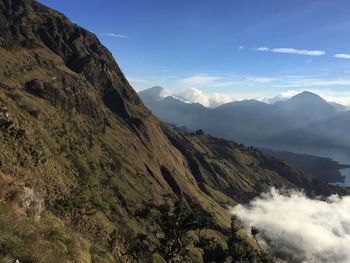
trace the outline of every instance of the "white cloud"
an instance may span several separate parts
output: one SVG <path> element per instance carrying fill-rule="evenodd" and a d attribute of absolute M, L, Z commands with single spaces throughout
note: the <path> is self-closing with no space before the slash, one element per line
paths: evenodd
<path fill-rule="evenodd" d="M 271 97 L 265 97 L 260 100 L 266 103 L 273 104 L 279 101 L 283 101 L 287 100 L 292 97 L 302 92 L 303 91 L 290 90 L 283 92 L 275 96 Z"/>
<path fill-rule="evenodd" d="M 194 103 L 199 103 L 205 106 L 209 106 L 209 100 L 207 95 L 206 95 L 200 90 L 196 88 L 189 88 L 181 90 L 175 94 L 174 95 L 174 96 L 183 100 L 187 102 Z"/>
<path fill-rule="evenodd" d="M 209 99 L 209 107 L 214 108 L 223 104 L 231 102 L 236 100 L 239 99 L 236 95 L 232 94 L 218 93 L 212 93 L 214 94 L 210 94 Z"/>
<path fill-rule="evenodd" d="M 245 48 L 243 46 L 239 46 L 238 48 L 239 50 L 243 50 Z"/>
<path fill-rule="evenodd" d="M 335 54 L 334 56 L 335 58 L 350 59 L 350 54 Z"/>
<path fill-rule="evenodd" d="M 327 53 L 325 51 L 315 50 L 303 50 L 292 48 L 272 48 L 264 47 L 260 47 L 255 49 L 255 50 L 259 51 L 263 51 L 267 52 L 267 51 L 276 53 L 295 54 L 300 55 L 317 56 L 321 56 Z"/>
<path fill-rule="evenodd" d="M 315 56 L 321 56 L 325 54 L 326 53 L 325 51 L 313 50 L 300 50 L 292 48 L 274 48 L 270 50 L 273 52 L 279 53 L 294 54 L 304 55 Z"/>
<path fill-rule="evenodd" d="M 205 74 L 195 74 L 197 75 L 192 75 L 192 76 L 181 79 L 178 81 L 180 85 L 189 87 L 193 86 L 196 87 L 205 85 L 209 85 L 214 83 L 220 79 L 221 78 L 217 76 L 213 76 Z"/>
<path fill-rule="evenodd" d="M 160 100 L 170 96 L 172 96 L 172 92 L 169 89 L 158 86 L 156 86 L 152 88 L 153 89 L 149 91 L 149 95 L 155 99 L 156 100 Z"/>
<path fill-rule="evenodd" d="M 231 88 L 241 84 L 240 81 L 237 80 L 227 76 L 218 75 L 200 74 L 194 74 L 194 75 L 184 78 L 178 79 L 173 87 L 182 88 L 194 87 L 199 88 Z"/>
<path fill-rule="evenodd" d="M 143 76 L 144 77 L 126 76 L 132 85 L 136 90 L 143 90 L 153 86 L 167 86 L 171 87 L 176 90 L 187 89 L 190 87 L 201 88 L 226 88 L 233 87 L 239 83 L 240 83 L 230 78 L 225 78 L 225 77 L 206 74 L 196 74 L 191 76 L 183 78 L 179 78 L 178 76 L 170 75 L 165 76 L 163 75 L 156 78 L 153 76 L 149 77 Z M 169 73 L 166 71 L 172 71 L 165 67 L 161 67 L 160 70 L 161 73 Z"/>
<path fill-rule="evenodd" d="M 270 51 L 270 48 L 266 47 L 260 47 L 255 49 L 258 51 Z"/>
<path fill-rule="evenodd" d="M 101 33 L 98 35 L 104 36 L 116 38 L 120 38 L 125 39 L 129 38 L 129 36 L 121 34 L 111 33 Z"/>
<path fill-rule="evenodd" d="M 153 88 L 149 93 L 154 99 L 162 99 L 169 96 L 173 96 L 175 98 L 179 99 L 184 102 L 189 103 L 199 103 L 206 107 L 213 108 L 225 103 L 231 102 L 240 97 L 239 93 L 237 96 L 232 94 L 218 93 L 214 93 L 206 94 L 201 90 L 193 87 L 182 89 L 178 91 L 171 91 L 170 89 L 164 88 L 158 86 Z"/>
<path fill-rule="evenodd" d="M 340 198 L 337 196 L 331 196 L 325 201 L 307 198 L 304 194 L 296 191 L 283 194 L 273 188 L 270 193 L 265 194 L 254 200 L 247 206 L 238 205 L 230 211 L 239 216 L 248 230 L 253 224 L 260 229 L 260 242 L 270 248 L 276 255 L 289 262 L 318 263 L 324 263 L 328 262 L 337 263 L 346 263 L 350 262 L 350 252 L 349 248 L 350 240 L 350 196 Z"/>
<path fill-rule="evenodd" d="M 213 108 L 225 103 L 227 103 L 235 100 L 235 96 L 233 94 L 217 93 L 206 94 L 204 93 L 199 89 L 192 87 L 190 88 L 183 89 L 178 92 L 174 93 L 173 96 L 182 100 L 189 103 L 199 103 L 207 107 Z"/>

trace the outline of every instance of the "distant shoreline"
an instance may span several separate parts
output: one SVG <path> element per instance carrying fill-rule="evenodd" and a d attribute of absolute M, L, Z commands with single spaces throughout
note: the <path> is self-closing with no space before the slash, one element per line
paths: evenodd
<path fill-rule="evenodd" d="M 345 177 L 347 177 L 342 174 L 341 170 L 350 168 L 350 164 L 346 164 L 340 163 L 330 158 L 303 154 L 299 154 L 286 151 L 275 151 L 267 149 L 259 149 L 269 156 L 277 158 L 283 160 L 287 162 L 291 165 L 303 171 L 312 175 L 316 178 L 320 180 L 325 181 L 328 183 L 345 183 Z"/>

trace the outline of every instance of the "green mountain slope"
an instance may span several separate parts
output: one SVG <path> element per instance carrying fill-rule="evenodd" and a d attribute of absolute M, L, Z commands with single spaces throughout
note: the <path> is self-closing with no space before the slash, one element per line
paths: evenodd
<path fill-rule="evenodd" d="M 328 193 L 340 190 L 315 182 L 311 177 L 293 169 L 285 163 L 266 157 L 258 151 L 204 135 L 184 134 L 160 122 L 142 103 L 124 76 L 110 53 L 93 34 L 72 23 L 64 16 L 31 0 L 0 0 L 0 207 L 0 257 L 3 262 L 13 262 L 17 257 L 23 262 L 113 262 L 122 254 L 123 244 L 117 240 L 139 233 L 150 233 L 150 225 L 134 216 L 135 212 L 143 206 L 142 201 L 150 201 L 159 204 L 165 201 L 172 202 L 181 196 L 189 203 L 196 203 L 215 213 L 217 229 L 227 229 L 230 225 L 230 216 L 225 206 L 247 201 L 272 185 L 303 188 L 311 192 Z"/>

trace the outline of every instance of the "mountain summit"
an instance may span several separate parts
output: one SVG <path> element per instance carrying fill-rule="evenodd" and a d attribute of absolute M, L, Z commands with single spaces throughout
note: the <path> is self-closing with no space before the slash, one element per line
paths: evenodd
<path fill-rule="evenodd" d="M 143 99 L 154 100 L 158 101 L 172 95 L 172 93 L 168 90 L 162 87 L 158 86 L 155 86 L 153 87 L 139 92 L 139 96 L 143 98 Z"/>
<path fill-rule="evenodd" d="M 309 101 L 313 100 L 316 101 L 325 101 L 322 97 L 315 93 L 307 91 L 304 91 L 298 94 L 293 96 L 290 100 L 303 101 Z"/>
<path fill-rule="evenodd" d="M 275 107 L 276 107 L 278 111 L 281 111 L 295 119 L 295 123 L 299 126 L 305 125 L 309 123 L 317 122 L 326 120 L 333 116 L 337 113 L 337 109 L 317 94 L 305 91 L 301 93 L 294 96 L 288 100 L 275 103 Z"/>
<path fill-rule="evenodd" d="M 330 113 L 335 113 L 336 109 L 329 103 L 320 96 L 314 93 L 306 91 L 303 92 L 298 94 L 290 98 L 289 100 L 278 102 L 276 104 L 281 106 L 285 108 L 286 109 L 295 110 L 308 108 L 308 110 L 313 109 L 322 111 L 320 113 L 327 111 Z"/>

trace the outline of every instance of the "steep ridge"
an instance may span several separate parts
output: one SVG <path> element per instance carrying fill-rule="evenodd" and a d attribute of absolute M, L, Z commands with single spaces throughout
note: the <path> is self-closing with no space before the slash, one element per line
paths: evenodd
<path fill-rule="evenodd" d="M 142 207 L 143 200 L 158 203 L 184 197 L 188 203 L 196 203 L 215 213 L 217 228 L 222 230 L 229 227 L 230 219 L 226 206 L 249 200 L 270 186 L 302 188 L 310 192 L 327 194 L 342 190 L 320 183 L 283 162 L 265 156 L 256 150 L 204 135 L 184 134 L 162 123 L 150 113 L 129 84 L 110 53 L 93 34 L 72 23 L 61 14 L 31 0 L 0 0 L 0 196 L 1 202 L 0 227 L 0 254 L 13 261 L 17 255 L 25 262 L 41 262 L 38 258 L 43 257 L 38 246 L 45 244 L 47 252 L 63 246 L 65 253 L 48 255 L 45 262 L 62 262 L 71 256 L 71 262 L 114 262 L 91 260 L 105 253 L 115 259 L 120 253 L 120 238 L 150 231 L 149 225 L 134 216 L 136 210 Z M 28 244 L 21 251 L 19 256 L 3 244 L 23 244 Z M 40 224 L 29 216 L 28 207 L 33 204 L 36 216 L 41 215 Z M 18 225 L 31 235 L 18 234 Z"/>

